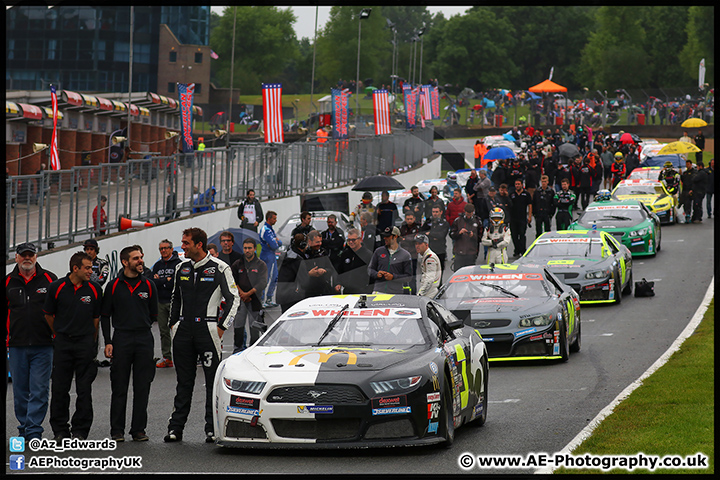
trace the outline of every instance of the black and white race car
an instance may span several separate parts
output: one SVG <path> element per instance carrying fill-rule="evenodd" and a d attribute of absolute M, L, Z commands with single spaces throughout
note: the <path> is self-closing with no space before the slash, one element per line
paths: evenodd
<path fill-rule="evenodd" d="M 578 295 L 568 286 L 564 284 L 544 266 L 529 266 L 513 264 L 475 265 L 459 269 L 440 290 L 437 300 L 468 325 L 478 330 L 484 340 L 491 361 L 526 360 L 556 360 L 567 361 L 570 353 L 579 351 L 581 344 L 580 304 Z"/>
<path fill-rule="evenodd" d="M 488 360 L 486 349 L 480 335 L 439 304 L 425 297 L 398 295 L 339 295 L 305 299 L 286 311 L 253 346 L 224 360 L 219 366 L 214 385 L 214 424 L 217 445 L 233 447 L 285 447 L 340 448 L 443 444 L 453 443 L 455 428 L 466 423 L 484 425 L 487 416 Z"/>

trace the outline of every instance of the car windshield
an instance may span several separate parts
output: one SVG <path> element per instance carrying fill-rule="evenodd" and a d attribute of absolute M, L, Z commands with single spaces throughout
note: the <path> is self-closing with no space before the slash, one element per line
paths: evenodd
<path fill-rule="evenodd" d="M 557 238 L 539 239 L 525 255 L 525 258 L 567 257 L 585 257 L 591 240 L 590 238 L 576 237 L 574 238 Z M 592 248 L 589 257 L 600 256 L 601 248 Z M 595 237 L 592 241 L 593 246 L 601 244 L 601 240 Z"/>
<path fill-rule="evenodd" d="M 512 298 L 513 294 L 519 297 L 546 297 L 550 295 L 541 274 L 537 273 L 525 274 L 505 274 L 497 274 L 457 275 L 451 278 L 447 288 L 441 296 L 440 299 L 452 299 L 463 298 L 469 301 L 474 298 L 491 297 L 505 297 Z"/>
<path fill-rule="evenodd" d="M 638 205 L 636 208 L 612 207 L 594 208 L 590 205 L 585 212 L 579 217 L 578 222 L 584 225 L 588 225 L 593 223 L 606 224 L 619 221 L 626 222 L 630 224 L 636 224 L 642 222 L 646 217 Z"/>
<path fill-rule="evenodd" d="M 635 169 L 628 177 L 628 179 L 638 179 L 657 180 L 660 170 L 648 169 L 649 170 L 639 169 Z"/>
<path fill-rule="evenodd" d="M 613 195 L 619 196 L 628 195 L 660 195 L 664 194 L 662 186 L 658 185 L 648 184 L 631 184 L 629 185 L 619 185 Z"/>
<path fill-rule="evenodd" d="M 296 312 L 289 315 L 308 314 L 306 318 L 289 318 L 283 321 L 276 322 L 268 333 L 257 345 L 270 346 L 334 345 L 381 346 L 404 346 L 430 343 L 428 334 L 423 327 L 419 311 L 415 309 L 400 310 L 400 315 L 383 315 L 389 309 L 375 309 L 355 310 L 351 309 L 344 313 L 332 330 L 330 330 L 320 344 L 318 342 L 334 315 L 329 315 L 338 311 L 328 311 L 328 316 L 314 316 L 312 312 Z M 365 316 L 362 311 L 374 314 Z"/>

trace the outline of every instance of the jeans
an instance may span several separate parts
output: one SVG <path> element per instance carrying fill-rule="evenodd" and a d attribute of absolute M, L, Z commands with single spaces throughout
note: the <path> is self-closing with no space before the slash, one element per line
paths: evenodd
<path fill-rule="evenodd" d="M 158 302 L 158 312 L 157 321 L 161 345 L 162 357 L 170 360 L 172 359 L 171 346 L 171 336 L 169 324 L 170 308 L 170 302 L 166 303 Z"/>
<path fill-rule="evenodd" d="M 708 218 L 710 218 L 712 214 L 712 200 L 714 193 L 715 192 L 710 192 L 706 194 L 706 206 Z"/>
<path fill-rule="evenodd" d="M 18 428 L 19 435 L 28 439 L 41 438 L 44 430 L 42 424 L 47 413 L 49 402 L 50 378 L 52 370 L 53 352 L 53 345 L 46 346 L 9 347 L 9 367 L 12 379 L 15 415 L 19 423 Z"/>
<path fill-rule="evenodd" d="M 273 251 L 269 256 L 261 256 L 261 260 L 266 263 L 268 272 L 268 279 L 267 288 L 261 293 L 260 298 L 261 302 L 271 303 L 276 289 L 278 278 L 278 269 L 276 257 Z"/>

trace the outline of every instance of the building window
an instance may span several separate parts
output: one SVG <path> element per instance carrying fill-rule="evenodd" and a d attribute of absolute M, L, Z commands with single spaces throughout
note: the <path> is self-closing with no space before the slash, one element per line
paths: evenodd
<path fill-rule="evenodd" d="M 168 93 L 175 93 L 175 82 L 168 82 L 168 86 L 167 89 Z"/>
<path fill-rule="evenodd" d="M 174 63 L 177 61 L 177 53 L 176 51 L 172 51 L 170 52 L 169 53 L 169 62 Z"/>
<path fill-rule="evenodd" d="M 202 63 L 203 57 L 203 56 L 202 52 L 196 52 L 195 55 L 195 63 Z"/>
<path fill-rule="evenodd" d="M 197 94 L 201 94 L 202 92 L 202 84 L 196 83 L 195 82 L 195 86 L 194 93 Z"/>

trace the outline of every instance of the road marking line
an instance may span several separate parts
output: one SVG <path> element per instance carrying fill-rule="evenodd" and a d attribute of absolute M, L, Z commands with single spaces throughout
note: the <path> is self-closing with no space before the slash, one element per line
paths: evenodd
<path fill-rule="evenodd" d="M 701 321 L 714 295 L 714 277 L 713 277 L 702 301 L 688 325 L 681 333 L 661 357 L 652 364 L 641 376 L 622 391 L 611 403 L 601 410 L 595 418 L 574 438 L 558 453 L 570 454 L 575 449 L 586 439 L 590 437 L 595 428 L 597 428 L 604 419 L 613 412 L 613 410 L 637 388 L 642 384 L 643 380 L 647 378 L 667 362 L 671 355 L 677 351 L 685 340 L 694 332 Z M 554 468 L 548 467 L 543 467 L 535 470 L 534 474 L 553 474 Z"/>
<path fill-rule="evenodd" d="M 516 403 L 520 402 L 520 399 L 504 399 L 506 400 L 498 401 L 490 401 L 489 399 L 488 403 Z"/>

